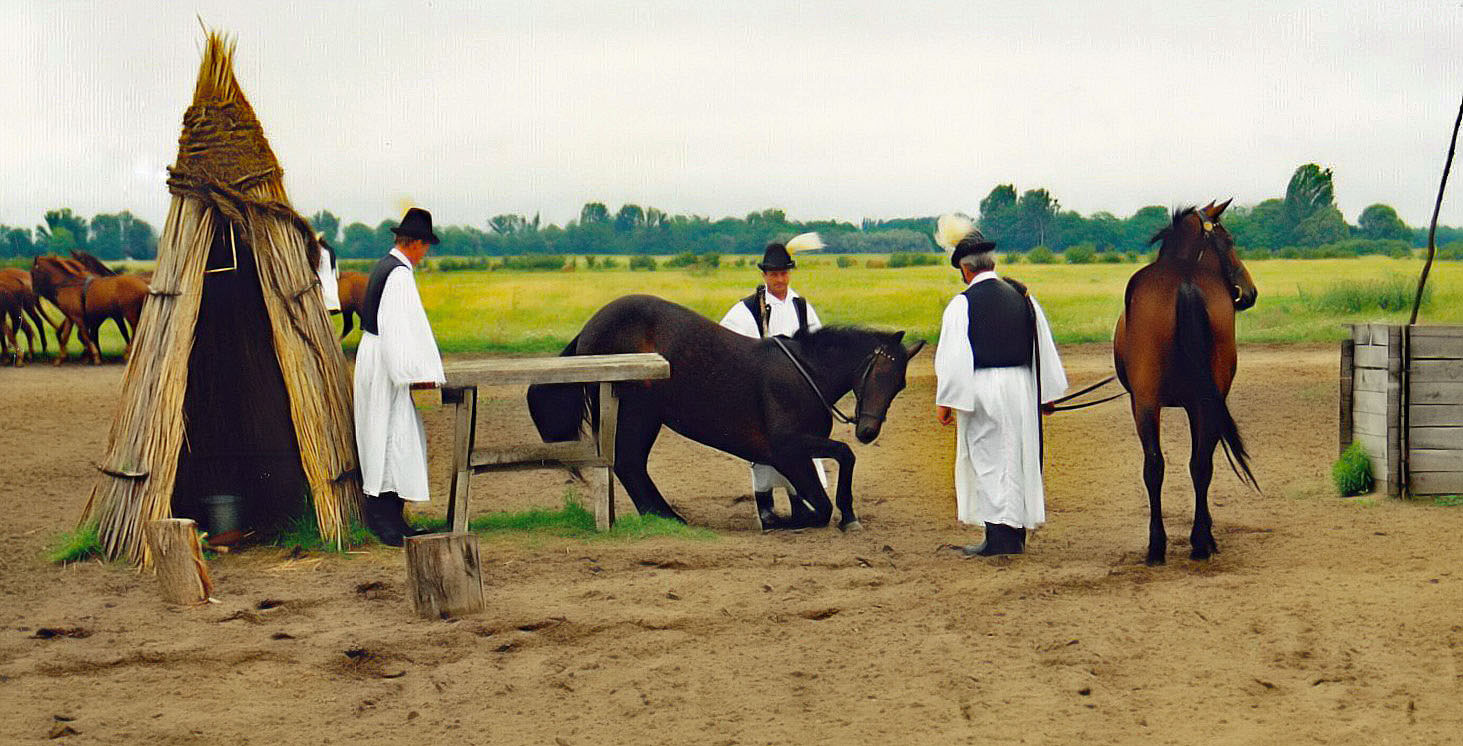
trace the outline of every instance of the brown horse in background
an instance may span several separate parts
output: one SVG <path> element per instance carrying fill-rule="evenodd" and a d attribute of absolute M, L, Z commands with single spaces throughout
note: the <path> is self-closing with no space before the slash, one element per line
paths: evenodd
<path fill-rule="evenodd" d="M 149 293 L 148 283 L 138 276 L 121 274 L 99 277 L 78 260 L 49 256 L 35 258 L 31 272 L 32 280 L 37 294 L 44 297 L 61 310 L 65 318 L 57 332 L 59 352 L 55 364 L 60 365 L 67 357 L 67 345 L 72 327 L 76 328 L 85 354 L 95 364 L 100 364 L 101 356 L 97 341 L 101 324 L 109 318 L 116 323 L 129 349 L 131 340 L 130 328 L 135 331 L 143 305 Z"/>
<path fill-rule="evenodd" d="M 354 328 L 354 317 L 360 314 L 366 288 L 368 277 L 365 273 L 354 271 L 340 272 L 338 279 L 338 290 L 343 320 L 343 329 L 340 335 L 342 340 L 349 335 Z"/>
<path fill-rule="evenodd" d="M 26 335 L 30 358 L 35 358 L 35 349 L 31 326 L 23 317 L 28 315 L 40 338 L 42 353 L 48 352 L 45 327 L 48 323 L 54 329 L 59 328 L 60 323 L 51 319 L 39 302 L 39 298 L 33 290 L 32 279 L 27 271 L 16 268 L 0 269 L 0 291 L 5 297 L 0 307 L 0 323 L 8 318 L 7 332 L 12 333 L 18 329 Z M 17 357 L 17 365 L 24 362 Z"/>
<path fill-rule="evenodd" d="M 35 353 L 31 329 L 22 313 L 23 306 L 18 287 L 0 277 L 0 364 L 13 351 L 13 362 L 16 367 L 23 367 L 27 356 L 18 343 L 15 333 L 16 328 L 23 329 L 27 338 L 29 354 L 33 358 Z"/>
<path fill-rule="evenodd" d="M 1195 490 L 1195 510 L 1191 536 L 1191 559 L 1206 559 L 1218 551 L 1207 504 L 1216 445 L 1222 443 L 1235 471 L 1241 480 L 1258 489 L 1242 439 L 1225 401 L 1236 372 L 1235 314 L 1254 305 L 1258 290 L 1234 250 L 1233 239 L 1218 219 L 1230 202 L 1221 204 L 1175 211 L 1170 225 L 1157 233 L 1150 242 L 1162 241 L 1156 260 L 1135 273 L 1127 285 L 1124 309 L 1114 333 L 1114 356 L 1117 376 L 1131 395 L 1132 413 L 1144 452 L 1144 479 L 1150 503 L 1149 543 L 1146 561 L 1150 566 L 1165 563 L 1167 542 L 1161 507 L 1164 461 L 1160 440 L 1160 408 L 1183 407 L 1188 415 L 1191 433 L 1190 471 Z"/>

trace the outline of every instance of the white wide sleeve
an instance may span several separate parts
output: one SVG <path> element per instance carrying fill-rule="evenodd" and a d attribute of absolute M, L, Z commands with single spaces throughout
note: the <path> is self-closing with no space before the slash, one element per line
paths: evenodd
<path fill-rule="evenodd" d="M 814 308 L 811 303 L 807 303 L 808 331 L 817 331 L 822 327 L 822 323 Z"/>
<path fill-rule="evenodd" d="M 744 303 L 739 301 L 733 305 L 721 320 L 720 325 L 746 337 L 759 338 L 756 321 Z"/>
<path fill-rule="evenodd" d="M 387 372 L 393 385 L 399 386 L 414 383 L 446 383 L 439 351 L 410 271 L 398 268 L 389 275 L 382 293 L 378 315 L 381 347 Z"/>
<path fill-rule="evenodd" d="M 936 405 L 971 411 L 974 401 L 974 369 L 973 354 L 968 341 L 968 302 L 964 294 L 958 294 L 949 303 L 943 315 L 941 331 L 935 355 L 935 370 L 937 377 Z"/>
<path fill-rule="evenodd" d="M 1046 317 L 1041 306 L 1033 296 L 1031 302 L 1036 313 L 1037 339 L 1040 354 L 1042 403 L 1048 403 L 1064 395 L 1068 387 L 1068 381 Z"/>
<path fill-rule="evenodd" d="M 329 253 L 321 247 L 319 265 L 317 269 L 317 274 L 321 287 L 322 298 L 327 311 L 341 311 L 338 289 L 338 274 L 337 269 L 331 266 Z"/>

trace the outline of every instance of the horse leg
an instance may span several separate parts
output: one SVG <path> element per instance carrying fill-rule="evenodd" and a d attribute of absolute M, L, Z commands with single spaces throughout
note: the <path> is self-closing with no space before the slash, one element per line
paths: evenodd
<path fill-rule="evenodd" d="M 1218 439 L 1216 425 L 1205 417 L 1201 406 L 1195 405 L 1188 408 L 1191 432 L 1192 446 L 1189 468 L 1195 491 L 1195 508 L 1193 525 L 1191 529 L 1191 559 L 1204 561 L 1219 550 L 1212 534 L 1212 524 L 1208 503 L 1208 493 L 1213 471 L 1213 459 Z"/>
<path fill-rule="evenodd" d="M 32 320 L 40 338 L 42 353 L 47 355 L 48 351 L 47 340 L 45 332 L 45 327 L 42 322 L 38 307 L 34 304 L 27 307 L 26 312 Z"/>
<path fill-rule="evenodd" d="M 34 336 L 30 325 L 25 318 L 21 309 L 17 309 L 12 312 L 13 326 L 18 327 L 25 335 L 27 342 L 28 358 L 35 359 L 35 351 Z"/>
<path fill-rule="evenodd" d="M 100 365 L 102 361 L 99 344 L 100 321 L 94 324 L 88 323 L 78 327 L 78 334 L 83 346 L 83 353 L 91 358 L 91 365 Z"/>
<path fill-rule="evenodd" d="M 826 525 L 831 516 L 831 507 L 811 459 L 816 458 L 834 459 L 838 465 L 838 478 L 835 495 L 840 516 L 839 529 L 846 531 L 855 531 L 863 528 L 854 511 L 852 500 L 852 477 L 856 459 L 851 448 L 843 442 L 811 435 L 798 434 L 790 436 L 780 436 L 774 441 L 787 450 L 807 453 L 807 458 L 799 459 L 806 467 L 807 479 L 811 480 L 811 492 L 804 492 L 804 487 L 787 472 L 782 473 L 799 489 L 799 497 L 809 496 L 814 498 L 813 513 L 805 518 L 804 524 L 818 526 Z"/>
<path fill-rule="evenodd" d="M 12 328 L 5 314 L 0 314 L 0 362 L 13 350 L 14 352 L 14 365 L 19 368 L 24 364 L 21 358 L 20 349 Z"/>
<path fill-rule="evenodd" d="M 343 319 L 343 328 L 339 338 L 344 339 L 350 334 L 354 327 L 353 321 L 354 313 L 348 310 L 342 310 L 341 314 Z"/>
<path fill-rule="evenodd" d="M 1147 565 L 1160 565 L 1166 562 L 1167 537 L 1163 522 L 1161 495 L 1165 467 L 1160 440 L 1160 416 L 1157 404 L 1140 406 L 1134 403 L 1134 416 L 1144 453 L 1144 481 L 1149 497 L 1150 511 L 1149 542 L 1146 560 Z"/>
<path fill-rule="evenodd" d="M 74 323 L 69 316 L 63 316 L 63 321 L 56 331 L 58 346 L 58 355 L 53 364 L 59 366 L 64 363 L 68 355 L 67 348 Z"/>
<path fill-rule="evenodd" d="M 662 427 L 660 418 L 646 412 L 649 407 L 630 405 L 622 399 L 616 434 L 614 471 L 640 514 L 652 514 L 685 523 L 684 519 L 668 504 L 648 474 L 647 465 L 649 453 Z"/>

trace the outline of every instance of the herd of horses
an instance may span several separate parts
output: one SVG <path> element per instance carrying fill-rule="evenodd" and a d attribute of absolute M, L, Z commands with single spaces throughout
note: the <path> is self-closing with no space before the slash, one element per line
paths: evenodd
<path fill-rule="evenodd" d="M 35 342 L 38 336 L 42 353 L 48 353 L 46 327 L 51 327 L 58 343 L 57 366 L 65 361 L 71 333 L 75 329 L 85 357 L 95 364 L 102 363 L 98 341 L 101 325 L 109 319 L 115 322 L 129 348 L 149 292 L 150 273 L 119 273 L 88 253 L 77 250 L 70 257 L 40 256 L 35 258 L 29 271 L 17 268 L 0 269 L 0 362 L 8 360 L 18 367 L 36 355 Z M 53 318 L 41 302 L 42 298 L 60 311 L 60 319 Z M 26 336 L 26 349 L 20 348 L 17 332 Z"/>
<path fill-rule="evenodd" d="M 662 426 L 748 461 L 774 465 L 808 504 L 777 524 L 789 528 L 827 526 L 836 503 L 842 530 L 860 528 L 853 504 L 854 453 L 845 443 L 831 438 L 834 417 L 853 425 L 855 438 L 866 444 L 876 439 L 895 396 L 905 387 L 907 364 L 925 343 L 903 344 L 903 333 L 837 326 L 768 341 L 743 337 L 682 306 L 652 296 L 632 295 L 613 301 L 592 316 L 561 356 L 656 352 L 668 359 L 673 374 L 666 380 L 614 384 L 620 405 L 613 469 L 639 511 L 682 521 L 646 472 L 649 455 Z M 1128 394 L 1144 458 L 1143 477 L 1150 503 L 1148 564 L 1163 564 L 1168 546 L 1160 504 L 1165 465 L 1159 438 L 1161 408 L 1183 408 L 1190 420 L 1191 444 L 1189 467 L 1196 495 L 1190 558 L 1206 559 L 1218 551 L 1207 501 L 1215 450 L 1221 445 L 1240 480 L 1258 489 L 1241 436 L 1225 401 L 1236 373 L 1235 314 L 1254 305 L 1258 292 L 1220 218 L 1230 202 L 1174 211 L 1171 222 L 1151 239 L 1160 246 L 1155 260 L 1137 271 L 1129 280 L 1112 341 L 1116 376 Z M 83 251 L 69 257 L 36 257 L 31 270 L 0 269 L 0 342 L 19 366 L 25 359 L 13 333 L 22 329 L 33 357 L 30 323 L 35 323 L 45 352 L 44 326 L 51 325 L 59 342 L 58 364 L 66 359 L 66 345 L 73 327 L 93 364 L 101 362 L 96 340 L 102 322 L 113 319 L 130 345 L 148 290 L 147 274 L 118 274 Z M 527 396 L 531 418 L 546 442 L 576 439 L 584 429 L 596 430 L 598 386 L 579 384 L 531 385 Z M 365 291 L 366 275 L 345 271 L 339 278 L 344 337 L 352 331 Z M 839 464 L 835 501 L 831 501 L 811 465 L 812 458 L 833 458 Z M 844 416 L 835 403 L 851 391 L 857 401 L 854 417 Z M 61 311 L 61 320 L 53 320 L 39 302 L 43 298 Z"/>

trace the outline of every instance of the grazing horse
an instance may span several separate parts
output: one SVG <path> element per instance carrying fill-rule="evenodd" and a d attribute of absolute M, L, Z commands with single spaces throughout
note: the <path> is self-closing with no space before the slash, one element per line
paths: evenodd
<path fill-rule="evenodd" d="M 852 505 L 853 451 L 844 443 L 830 439 L 833 404 L 851 390 L 856 395 L 855 436 L 865 444 L 877 438 L 891 402 L 904 387 L 907 362 L 925 343 L 902 346 L 903 332 L 889 333 L 853 328 L 825 328 L 790 339 L 760 340 L 741 336 L 680 305 L 647 295 L 631 295 L 615 300 L 596 313 L 563 351 L 561 356 L 656 352 L 669 359 L 671 374 L 667 380 L 614 383 L 619 402 L 614 470 L 639 511 L 685 522 L 664 499 L 646 471 L 648 455 L 663 425 L 691 439 L 751 462 L 771 464 L 791 482 L 797 494 L 811 501 L 812 510 L 785 520 L 773 515 L 768 525 L 790 528 L 828 525 L 833 507 L 815 472 L 811 458 L 832 458 L 838 462 L 837 502 L 842 530 L 861 528 Z M 585 421 L 596 428 L 598 386 L 579 384 L 539 384 L 529 387 L 528 402 L 535 426 L 546 443 L 575 439 Z"/>
<path fill-rule="evenodd" d="M 34 342 L 31 329 L 32 325 L 26 322 L 22 315 L 28 316 L 40 338 L 42 353 L 48 352 L 45 325 L 49 324 L 54 329 L 59 328 L 59 323 L 51 319 L 40 304 L 38 296 L 34 292 L 29 272 L 16 268 L 0 269 L 0 293 L 9 297 L 4 304 L 5 310 L 0 312 L 0 316 L 8 316 L 10 331 L 18 330 L 25 332 L 30 358 L 35 356 Z"/>
<path fill-rule="evenodd" d="M 1216 445 L 1223 445 L 1237 476 L 1258 489 L 1242 439 L 1225 401 L 1236 371 L 1235 314 L 1254 305 L 1258 292 L 1248 272 L 1235 253 L 1233 240 L 1219 219 L 1230 201 L 1221 204 L 1175 211 L 1170 225 L 1157 233 L 1150 242 L 1162 241 L 1156 260 L 1133 275 L 1126 288 L 1124 310 L 1117 323 L 1114 338 L 1114 359 L 1118 378 L 1131 395 L 1132 413 L 1144 453 L 1144 480 L 1149 497 L 1150 517 L 1147 564 L 1164 564 L 1167 544 L 1161 507 L 1164 460 L 1159 439 L 1161 407 L 1184 407 L 1189 418 L 1191 434 L 1190 472 L 1195 489 L 1195 509 L 1191 537 L 1191 559 L 1206 559 L 1219 550 L 1213 537 L 1207 497 Z"/>
<path fill-rule="evenodd" d="M 44 297 L 61 310 L 65 318 L 57 332 L 59 352 L 55 364 L 59 365 L 65 361 L 71 328 L 76 327 L 85 355 L 95 364 L 100 364 L 101 356 L 97 342 L 100 326 L 108 318 L 116 323 L 129 349 L 131 340 L 129 325 L 134 332 L 148 293 L 148 282 L 136 276 L 122 274 L 100 277 L 89 271 L 81 261 L 51 256 L 35 258 L 31 271 L 32 280 L 37 294 Z"/>
<path fill-rule="evenodd" d="M 340 272 L 338 279 L 338 290 L 343 322 L 343 329 L 339 338 L 343 339 L 350 334 L 354 327 L 354 316 L 360 314 L 366 288 L 368 277 L 365 273 L 354 271 Z"/>

